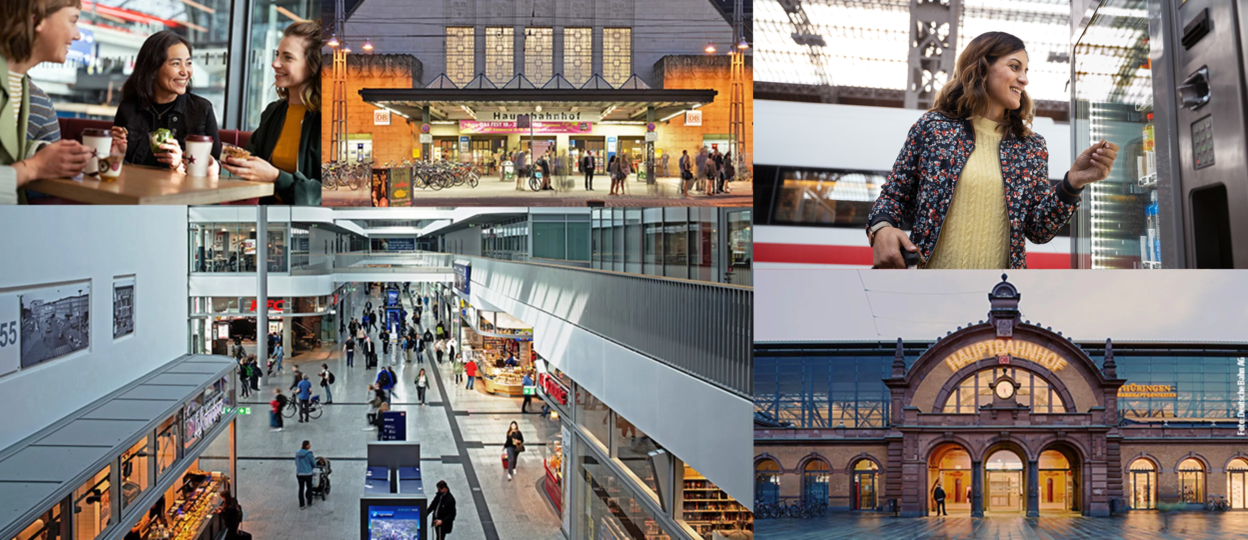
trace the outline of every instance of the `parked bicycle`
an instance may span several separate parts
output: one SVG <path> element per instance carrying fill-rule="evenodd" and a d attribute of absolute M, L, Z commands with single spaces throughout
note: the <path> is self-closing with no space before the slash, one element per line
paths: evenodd
<path fill-rule="evenodd" d="M 331 162 L 322 164 L 322 185 L 324 189 L 335 190 L 341 187 L 352 190 L 358 190 L 367 185 L 371 182 L 372 168 L 371 160 L 354 164 L 339 162 Z"/>
<path fill-rule="evenodd" d="M 1217 511 L 1226 511 L 1230 509 L 1230 505 L 1227 499 L 1223 496 L 1210 496 L 1205 506 L 1206 510 Z"/>

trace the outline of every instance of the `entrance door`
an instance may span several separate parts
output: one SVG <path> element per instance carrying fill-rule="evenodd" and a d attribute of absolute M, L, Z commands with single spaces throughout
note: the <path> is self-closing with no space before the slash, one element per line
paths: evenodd
<path fill-rule="evenodd" d="M 987 510 L 998 511 L 1022 511 L 1022 471 L 988 471 L 989 489 L 989 500 Z"/>
<path fill-rule="evenodd" d="M 1149 472 L 1132 471 L 1131 473 L 1132 497 L 1132 508 L 1139 509 L 1149 509 L 1153 508 L 1152 489 L 1152 479 L 1153 473 Z"/>
<path fill-rule="evenodd" d="M 1248 460 L 1242 459 L 1236 459 L 1231 462 L 1227 468 L 1229 488 L 1229 503 L 1232 509 L 1248 509 Z"/>
<path fill-rule="evenodd" d="M 586 151 L 592 151 L 595 157 L 595 174 L 602 174 L 605 170 L 606 158 L 605 147 L 605 140 L 601 137 L 595 138 L 573 138 L 570 140 L 571 150 L 571 159 L 578 163 Z M 577 170 L 576 166 L 571 170 Z"/>

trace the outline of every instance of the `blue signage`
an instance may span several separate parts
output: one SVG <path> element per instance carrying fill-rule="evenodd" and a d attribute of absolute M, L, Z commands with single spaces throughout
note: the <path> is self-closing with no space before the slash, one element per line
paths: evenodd
<path fill-rule="evenodd" d="M 387 290 L 387 306 L 391 306 L 395 307 L 399 306 L 399 290 Z"/>
<path fill-rule="evenodd" d="M 421 532 L 423 509 L 419 504 L 410 506 L 368 506 L 368 539 L 373 540 L 396 539 L 416 539 L 423 538 Z"/>
<path fill-rule="evenodd" d="M 471 269 L 470 265 L 456 262 L 454 266 L 455 279 L 454 284 L 455 289 L 465 295 L 470 295 L 470 275 Z"/>
<path fill-rule="evenodd" d="M 81 39 L 71 42 L 69 50 L 66 58 L 67 62 L 76 62 L 91 63 L 95 58 L 94 50 L 95 46 L 94 31 L 79 26 L 78 30 L 81 36 Z"/>
<path fill-rule="evenodd" d="M 387 411 L 382 413 L 382 421 L 381 440 L 386 441 L 406 441 L 406 411 Z"/>
<path fill-rule="evenodd" d="M 392 252 L 398 252 L 415 251 L 415 238 L 392 238 L 386 240 L 386 250 Z"/>

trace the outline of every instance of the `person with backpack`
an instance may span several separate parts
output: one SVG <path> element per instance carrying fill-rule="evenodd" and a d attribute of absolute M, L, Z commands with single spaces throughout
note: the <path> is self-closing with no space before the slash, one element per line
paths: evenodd
<path fill-rule="evenodd" d="M 250 355 L 248 359 L 251 369 L 249 372 L 251 390 L 255 392 L 259 391 L 260 368 L 254 355 Z"/>
<path fill-rule="evenodd" d="M 381 368 L 375 382 L 380 389 L 384 392 L 386 402 L 389 403 L 391 400 L 391 395 L 390 390 L 393 386 L 393 382 L 390 377 L 389 373 L 385 368 Z"/>
<path fill-rule="evenodd" d="M 933 491 L 933 498 L 936 504 L 935 508 L 937 516 L 943 515 L 947 516 L 947 511 L 945 507 L 946 494 L 942 487 L 938 481 Z"/>
<path fill-rule="evenodd" d="M 221 494 L 224 502 L 220 511 L 220 515 L 227 533 L 226 540 L 234 540 L 249 539 L 252 535 L 240 531 L 239 529 L 243 520 L 244 514 L 242 509 L 236 498 L 226 491 Z"/>
<path fill-rule="evenodd" d="M 323 387 L 326 395 L 326 399 L 325 404 L 333 404 L 332 390 L 331 386 L 335 381 L 334 375 L 328 368 L 327 364 L 323 363 L 322 366 L 322 370 L 319 375 L 321 379 L 320 386 Z"/>
<path fill-rule="evenodd" d="M 394 371 L 392 367 L 385 368 L 389 375 L 389 379 L 391 382 L 389 392 L 393 398 L 393 391 L 397 386 L 400 380 L 397 375 Z"/>
<path fill-rule="evenodd" d="M 425 370 L 421 368 L 415 380 L 415 384 L 418 392 L 418 402 L 423 406 L 427 405 L 425 398 L 428 385 L 428 381 Z"/>
<path fill-rule="evenodd" d="M 241 393 L 241 397 L 249 397 L 251 388 L 250 381 L 250 365 L 244 360 L 239 358 L 239 363 L 237 369 Z"/>

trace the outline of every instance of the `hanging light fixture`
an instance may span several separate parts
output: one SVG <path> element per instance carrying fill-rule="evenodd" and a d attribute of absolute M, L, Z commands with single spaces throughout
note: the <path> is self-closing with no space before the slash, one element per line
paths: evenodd
<path fill-rule="evenodd" d="M 737 44 L 737 48 L 742 50 L 750 48 L 749 47 L 749 45 L 747 41 L 743 38 Z"/>
<path fill-rule="evenodd" d="M 715 53 L 717 51 L 716 50 L 712 42 L 708 42 L 707 46 L 704 49 L 706 53 L 711 54 Z"/>
<path fill-rule="evenodd" d="M 371 39 L 366 39 L 364 43 L 363 48 L 365 51 L 369 52 L 373 51 L 374 47 L 372 43 L 371 44 Z"/>
<path fill-rule="evenodd" d="M 340 43 L 335 33 L 331 35 L 331 37 L 327 43 L 330 47 L 335 47 L 333 48 L 339 47 Z"/>
<path fill-rule="evenodd" d="M 348 44 L 344 42 L 343 45 L 343 51 L 346 53 L 350 53 L 353 51 L 352 50 Z"/>

